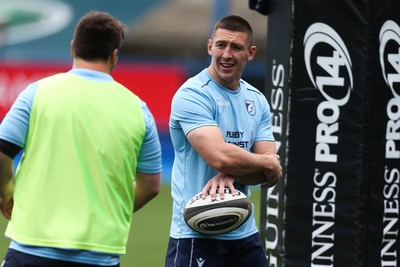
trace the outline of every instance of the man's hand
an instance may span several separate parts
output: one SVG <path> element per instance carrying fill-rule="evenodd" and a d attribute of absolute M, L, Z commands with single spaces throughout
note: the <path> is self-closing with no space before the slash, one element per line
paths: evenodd
<path fill-rule="evenodd" d="M 268 170 L 264 171 L 264 174 L 267 180 L 267 182 L 263 183 L 260 188 L 268 188 L 276 185 L 281 178 L 282 176 L 282 167 L 280 163 L 280 159 L 279 155 L 275 154 L 270 154 L 272 155 L 267 155 L 270 157 L 271 161 L 271 166 Z"/>
<path fill-rule="evenodd" d="M 225 195 L 224 188 L 229 188 L 231 192 L 231 194 L 235 195 L 236 191 L 233 184 L 234 180 L 232 176 L 227 175 L 220 173 L 218 173 L 218 174 L 208 181 L 206 185 L 203 187 L 202 192 L 202 198 L 205 199 L 208 191 L 210 191 L 211 196 L 212 200 L 216 200 L 216 195 L 217 189 L 219 189 L 220 199 L 224 199 Z"/>
<path fill-rule="evenodd" d="M 0 210 L 2 214 L 5 218 L 10 219 L 14 203 L 13 198 L 14 187 L 13 178 L 13 159 L 0 151 Z"/>
<path fill-rule="evenodd" d="M 0 198 L 0 209 L 2 214 L 6 219 L 10 220 L 11 218 L 12 213 L 13 205 L 14 204 L 12 194 L 11 197 L 6 197 Z"/>

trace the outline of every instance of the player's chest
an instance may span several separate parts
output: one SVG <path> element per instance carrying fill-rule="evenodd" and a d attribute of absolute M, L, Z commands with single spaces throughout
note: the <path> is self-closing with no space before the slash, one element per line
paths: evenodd
<path fill-rule="evenodd" d="M 242 99 L 237 101 L 232 101 L 220 100 L 218 103 L 214 118 L 220 129 L 224 139 L 227 142 L 235 144 L 246 149 L 249 149 L 255 137 L 257 129 L 261 121 L 261 116 L 258 114 L 256 105 L 254 101 L 247 99 Z"/>

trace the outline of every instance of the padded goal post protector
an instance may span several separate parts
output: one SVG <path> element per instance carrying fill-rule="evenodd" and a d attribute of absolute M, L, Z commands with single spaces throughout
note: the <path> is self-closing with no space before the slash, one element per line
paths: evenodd
<path fill-rule="evenodd" d="M 277 144 L 277 152 L 280 156 L 280 160 L 283 167 L 283 178 L 274 187 L 267 190 L 262 190 L 261 195 L 260 224 L 260 229 L 271 267 L 278 266 L 283 266 L 283 256 L 285 252 L 284 241 L 284 218 L 285 214 L 284 203 L 285 186 L 287 177 L 286 173 L 285 162 L 287 162 L 286 152 L 287 148 L 288 110 L 289 91 L 288 86 L 290 71 L 289 67 L 290 57 L 289 53 L 291 40 L 290 36 L 291 28 L 291 0 L 271 0 L 270 6 L 271 8 L 268 18 L 268 29 L 267 52 L 266 76 L 265 80 L 266 84 L 264 93 L 269 101 L 272 116 L 271 120 L 273 133 Z"/>
<path fill-rule="evenodd" d="M 278 186 L 262 193 L 261 229 L 271 266 L 398 266 L 399 249 L 399 159 L 395 155 L 400 148 L 399 89 L 400 34 L 390 29 L 388 34 L 393 40 L 384 48 L 386 72 L 381 71 L 379 51 L 383 45 L 378 36 L 382 26 L 387 20 L 399 21 L 399 4 L 394 1 L 318 1 L 285 0 L 272 2 L 268 23 L 266 95 L 271 104 L 273 119 L 279 112 L 288 111 L 282 115 L 282 136 L 274 132 L 277 141 L 283 141 L 278 151 L 284 161 L 284 179 Z M 280 60 L 286 76 L 282 84 L 277 85 L 273 69 L 277 69 Z M 282 106 L 274 105 L 278 87 L 282 89 Z M 393 153 L 394 158 L 388 159 L 383 152 L 389 148 Z M 386 250 L 391 257 L 392 263 L 383 258 Z"/>
<path fill-rule="evenodd" d="M 382 266 L 393 267 L 400 266 L 400 204 L 399 200 L 400 194 L 400 12 L 400 2 L 395 0 L 377 2 L 375 15 L 374 13 L 375 30 L 372 37 L 374 49 L 375 62 L 374 66 L 374 85 L 372 107 L 372 120 L 371 127 L 372 131 L 371 142 L 371 169 L 369 183 L 368 218 L 368 233 L 367 266 Z"/>
<path fill-rule="evenodd" d="M 292 60 L 289 143 L 286 198 L 286 266 L 357 266 L 364 261 L 367 222 L 365 208 L 368 196 L 367 181 L 371 115 L 370 109 L 372 88 L 370 67 L 373 63 L 371 42 L 369 38 L 371 31 L 368 15 L 369 9 L 368 1 L 320 1 L 316 0 L 304 2 L 299 0 L 294 3 L 295 8 L 293 17 L 294 31 L 291 54 Z"/>

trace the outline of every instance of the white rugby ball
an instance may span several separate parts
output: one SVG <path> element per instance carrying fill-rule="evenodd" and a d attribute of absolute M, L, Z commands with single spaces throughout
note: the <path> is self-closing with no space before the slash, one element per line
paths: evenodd
<path fill-rule="evenodd" d="M 250 216 L 252 211 L 252 204 L 245 194 L 238 190 L 236 190 L 236 194 L 232 195 L 229 189 L 225 187 L 225 195 L 224 199 L 221 199 L 219 194 L 217 191 L 216 199 L 212 200 L 210 194 L 207 194 L 206 198 L 202 200 L 201 193 L 196 194 L 187 204 L 184 211 L 184 219 L 188 226 L 199 233 L 206 234 L 222 234 L 227 233 L 236 229 L 245 223 Z"/>

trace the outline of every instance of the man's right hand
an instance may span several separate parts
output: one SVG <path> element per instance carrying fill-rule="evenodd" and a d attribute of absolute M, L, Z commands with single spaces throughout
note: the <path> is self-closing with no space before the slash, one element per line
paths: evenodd
<path fill-rule="evenodd" d="M 282 176 L 282 167 L 280 163 L 280 159 L 279 155 L 275 154 L 269 154 L 271 155 L 267 155 L 270 161 L 269 168 L 263 172 L 267 180 L 266 182 L 262 184 L 261 188 L 268 188 L 274 186 L 278 183 Z"/>
<path fill-rule="evenodd" d="M 12 211 L 14 202 L 13 201 L 13 196 L 5 198 L 7 197 L 0 198 L 0 209 L 2 214 L 6 219 L 10 220 L 11 218 Z"/>

